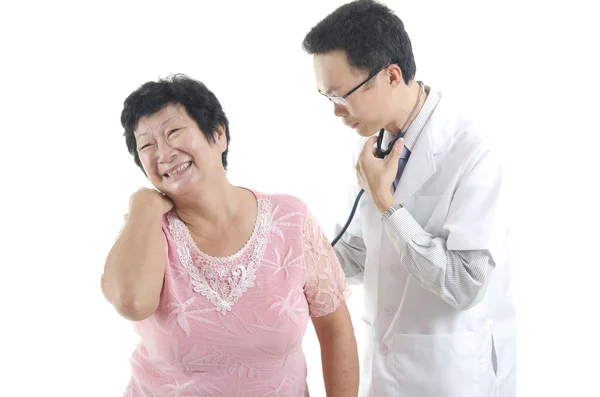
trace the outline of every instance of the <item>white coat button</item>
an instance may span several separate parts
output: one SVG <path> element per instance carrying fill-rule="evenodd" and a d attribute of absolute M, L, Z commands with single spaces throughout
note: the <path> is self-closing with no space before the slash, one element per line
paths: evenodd
<path fill-rule="evenodd" d="M 379 347 L 379 351 L 380 355 L 386 355 L 388 353 L 388 349 L 386 345 L 385 344 L 381 344 Z"/>
<path fill-rule="evenodd" d="M 390 268 L 390 272 L 393 274 L 398 274 L 399 272 L 399 267 L 396 265 L 392 265 Z"/>
<path fill-rule="evenodd" d="M 394 310 L 392 306 L 386 306 L 384 309 L 385 314 L 388 315 L 392 315 L 394 312 Z"/>

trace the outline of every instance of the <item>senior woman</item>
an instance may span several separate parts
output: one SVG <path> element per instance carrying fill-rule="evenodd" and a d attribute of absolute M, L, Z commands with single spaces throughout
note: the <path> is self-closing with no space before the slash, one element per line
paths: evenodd
<path fill-rule="evenodd" d="M 140 189 L 132 195 L 125 224 L 107 257 L 101 285 L 104 295 L 121 316 L 132 321 L 141 339 L 131 358 L 132 376 L 124 396 L 138 397 L 145 396 L 308 396 L 306 365 L 301 343 L 310 317 L 320 342 L 324 380 L 328 396 L 356 396 L 358 387 L 358 358 L 353 328 L 345 302 L 350 292 L 334 252 L 318 223 L 302 201 L 289 195 L 273 195 L 231 185 L 225 174 L 230 136 L 227 118 L 217 98 L 204 84 L 181 74 L 142 85 L 125 100 L 121 118 L 128 151 L 156 189 Z"/>

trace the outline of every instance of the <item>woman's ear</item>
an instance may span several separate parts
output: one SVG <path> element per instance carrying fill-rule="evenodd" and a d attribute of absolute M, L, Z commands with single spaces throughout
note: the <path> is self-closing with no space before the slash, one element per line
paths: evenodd
<path fill-rule="evenodd" d="M 227 151 L 227 143 L 226 130 L 224 126 L 223 125 L 219 125 L 215 128 L 214 135 L 215 141 L 221 150 L 222 154 L 226 149 Z"/>

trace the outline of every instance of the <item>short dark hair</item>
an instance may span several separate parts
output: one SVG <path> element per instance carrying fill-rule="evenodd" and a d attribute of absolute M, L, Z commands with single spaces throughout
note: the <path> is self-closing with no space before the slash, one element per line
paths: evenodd
<path fill-rule="evenodd" d="M 138 156 L 134 131 L 142 117 L 151 115 L 170 105 L 179 105 L 184 107 L 188 115 L 194 120 L 209 142 L 216 142 L 214 132 L 218 126 L 222 126 L 226 131 L 227 148 L 222 154 L 222 165 L 227 170 L 227 156 L 229 148 L 230 137 L 228 120 L 217 97 L 201 82 L 190 78 L 183 74 L 175 74 L 156 81 L 146 82 L 133 92 L 125 99 L 121 117 L 121 123 L 124 129 L 124 135 L 128 151 L 134 158 L 135 163 L 145 172 Z"/>
<path fill-rule="evenodd" d="M 303 48 L 308 54 L 315 55 L 325 54 L 332 51 L 341 50 L 346 53 L 350 66 L 370 74 L 390 63 L 397 64 L 402 71 L 403 79 L 406 84 L 415 77 L 416 67 L 410 39 L 404 28 L 402 20 L 391 11 L 388 7 L 373 0 L 358 0 L 346 4 L 338 8 L 313 27 L 305 37 L 303 43 Z"/>

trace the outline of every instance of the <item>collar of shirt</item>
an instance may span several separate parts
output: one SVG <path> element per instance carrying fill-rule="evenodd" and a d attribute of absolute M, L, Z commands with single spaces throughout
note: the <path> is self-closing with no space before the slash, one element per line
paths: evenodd
<path fill-rule="evenodd" d="M 411 124 L 404 136 L 405 146 L 403 153 L 401 157 L 404 158 L 408 151 L 412 151 L 416 142 L 420 135 L 423 128 L 432 114 L 440 99 L 439 93 L 435 92 L 428 87 L 425 88 L 428 90 L 428 95 L 423 106 Z M 386 148 L 392 139 L 390 131 L 384 131 L 384 136 L 382 144 L 382 148 Z"/>

